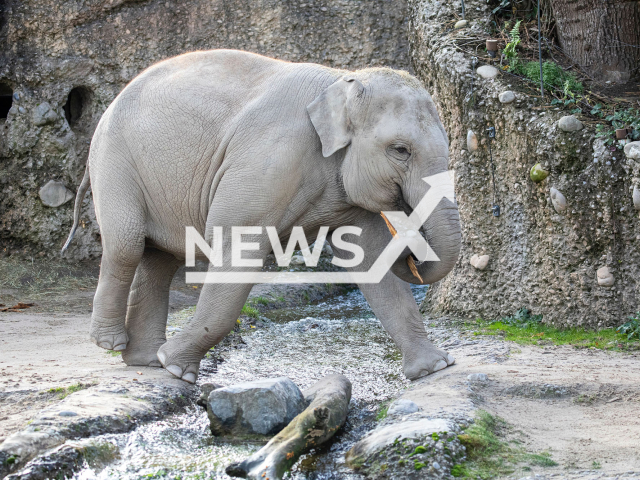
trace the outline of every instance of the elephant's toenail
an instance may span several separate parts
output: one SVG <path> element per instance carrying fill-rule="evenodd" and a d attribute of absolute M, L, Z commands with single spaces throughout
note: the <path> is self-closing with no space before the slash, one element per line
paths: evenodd
<path fill-rule="evenodd" d="M 455 363 L 455 359 L 452 355 L 448 354 L 447 355 L 447 364 L 449 365 L 453 365 Z"/>
<path fill-rule="evenodd" d="M 112 349 L 115 351 L 121 351 L 126 349 L 126 344 L 119 344 L 121 345 L 117 345 Z"/>
<path fill-rule="evenodd" d="M 447 363 L 443 360 L 439 360 L 436 364 L 434 368 L 434 372 L 441 370 L 447 367 Z"/>
<path fill-rule="evenodd" d="M 187 373 L 182 376 L 182 380 L 194 384 L 196 381 L 196 376 L 194 373 L 188 372 L 190 373 Z"/>
<path fill-rule="evenodd" d="M 158 351 L 157 354 L 158 359 L 160 362 L 162 366 L 164 366 L 166 359 L 166 355 L 160 351 Z"/>
<path fill-rule="evenodd" d="M 111 343 L 104 341 L 106 342 L 102 342 L 98 343 L 98 346 L 104 349 L 111 350 Z"/>
<path fill-rule="evenodd" d="M 179 367 L 176 365 L 170 365 L 165 367 L 166 371 L 167 370 L 175 376 L 179 378 L 181 378 L 183 370 Z"/>

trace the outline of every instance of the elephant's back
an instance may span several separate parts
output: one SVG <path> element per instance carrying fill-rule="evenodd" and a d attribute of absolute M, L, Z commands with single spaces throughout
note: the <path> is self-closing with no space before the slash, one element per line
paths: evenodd
<path fill-rule="evenodd" d="M 318 90 L 325 87 L 329 78 L 339 74 L 321 65 L 289 63 L 250 53 L 228 50 L 214 50 L 186 54 L 163 61 L 145 70 L 128 85 L 107 109 L 95 132 L 89 160 L 93 189 L 109 190 L 109 183 L 133 182 L 132 187 L 141 189 L 149 222 L 150 236 L 154 238 L 183 239 L 185 225 L 204 228 L 218 172 L 229 152 L 242 149 L 248 138 L 270 133 L 258 131 L 261 124 L 272 123 L 275 112 L 279 118 L 288 118 L 306 116 L 306 106 Z M 294 102 L 292 92 L 303 92 L 307 97 Z M 279 95 L 285 99 L 279 102 L 272 97 Z"/>

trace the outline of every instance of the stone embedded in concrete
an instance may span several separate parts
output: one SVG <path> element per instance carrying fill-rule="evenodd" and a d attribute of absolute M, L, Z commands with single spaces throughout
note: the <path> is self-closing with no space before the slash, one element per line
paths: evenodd
<path fill-rule="evenodd" d="M 463 28 L 467 26 L 468 23 L 467 20 L 459 20 L 459 21 L 455 23 L 454 28 L 457 29 Z"/>
<path fill-rule="evenodd" d="M 607 266 L 603 266 L 597 270 L 597 280 L 599 285 L 605 287 L 612 287 L 615 281 L 614 277 Z"/>
<path fill-rule="evenodd" d="M 420 407 L 414 402 L 410 400 L 406 399 L 398 399 L 391 404 L 388 409 L 387 412 L 388 415 L 408 415 L 416 412 L 420 410 Z"/>
<path fill-rule="evenodd" d="M 58 207 L 70 200 L 74 198 L 74 194 L 65 187 L 64 183 L 56 180 L 51 180 L 44 185 L 44 186 L 40 188 L 39 193 L 40 198 L 43 204 L 50 207 Z"/>
<path fill-rule="evenodd" d="M 475 254 L 471 257 L 470 262 L 470 264 L 476 269 L 482 271 L 484 271 L 487 267 L 490 260 L 490 256 L 488 255 L 482 255 L 480 256 L 476 254 Z"/>
<path fill-rule="evenodd" d="M 537 183 L 541 182 L 542 181 L 548 177 L 549 173 L 549 172 L 544 169 L 540 163 L 536 163 L 531 169 L 530 172 L 530 176 L 531 180 Z"/>
<path fill-rule="evenodd" d="M 627 157 L 627 158 L 640 161 L 640 141 L 635 141 L 629 143 L 625 145 L 624 150 L 624 152 Z"/>
<path fill-rule="evenodd" d="M 499 72 L 498 69 L 492 66 L 487 65 L 483 65 L 476 70 L 478 75 L 481 77 L 485 79 L 491 79 L 497 76 Z"/>
<path fill-rule="evenodd" d="M 640 189 L 638 186 L 634 186 L 632 197 L 633 201 L 634 207 L 636 210 L 640 210 Z"/>
<path fill-rule="evenodd" d="M 478 148 L 478 140 L 476 135 L 472 130 L 468 130 L 467 137 L 467 148 L 469 152 L 475 152 Z"/>
<path fill-rule="evenodd" d="M 550 194 L 553 206 L 557 213 L 561 214 L 565 212 L 567 207 L 567 203 L 566 199 L 562 193 L 558 190 L 552 187 L 550 190 Z"/>
<path fill-rule="evenodd" d="M 273 435 L 282 430 L 289 422 L 306 408 L 307 404 L 300 390 L 290 379 L 283 377 L 257 380 L 213 390 L 210 394 L 207 403 L 207 410 L 212 433 L 217 436 L 251 437 Z"/>
<path fill-rule="evenodd" d="M 506 92 L 502 92 L 499 96 L 499 101 L 504 104 L 508 104 L 513 102 L 516 98 L 515 93 L 512 91 L 504 91 Z"/>
<path fill-rule="evenodd" d="M 32 121 L 34 125 L 39 126 L 43 126 L 54 122 L 58 117 L 57 113 L 53 110 L 48 102 L 43 102 L 36 107 L 33 112 L 32 117 Z"/>
<path fill-rule="evenodd" d="M 467 375 L 467 379 L 468 381 L 474 383 L 485 383 L 489 381 L 487 374 L 483 373 L 475 373 Z"/>
<path fill-rule="evenodd" d="M 361 465 L 369 457 L 389 445 L 393 444 L 396 440 L 411 439 L 442 432 L 450 432 L 454 430 L 454 426 L 450 421 L 443 419 L 419 419 L 421 420 L 407 421 L 390 425 L 376 429 L 363 439 L 358 442 L 349 450 L 345 456 L 347 464 L 351 466 Z"/>
<path fill-rule="evenodd" d="M 566 132 L 573 132 L 581 130 L 583 128 L 583 124 L 573 115 L 564 116 L 560 119 L 558 123 L 558 127 L 562 130 Z"/>

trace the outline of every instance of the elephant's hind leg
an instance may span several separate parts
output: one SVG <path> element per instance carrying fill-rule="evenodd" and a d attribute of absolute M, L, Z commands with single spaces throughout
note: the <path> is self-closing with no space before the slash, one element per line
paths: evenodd
<path fill-rule="evenodd" d="M 127 300 L 136 269 L 143 255 L 145 239 L 144 222 L 142 214 L 135 216 L 135 212 L 129 211 L 126 216 L 108 215 L 112 212 L 101 210 L 100 215 L 103 251 L 99 279 L 94 299 L 90 333 L 90 338 L 94 343 L 102 348 L 118 351 L 124 350 L 128 342 L 128 338 L 125 327 L 125 319 L 127 308 Z M 114 205 L 126 204 L 126 198 L 124 198 Z"/>
<path fill-rule="evenodd" d="M 182 263 L 172 255 L 153 248 L 146 247 L 140 263 L 137 268 L 129 296 L 126 320 L 126 331 L 129 341 L 121 356 L 127 365 L 162 367 L 157 357 L 157 351 L 166 341 L 165 333 L 169 302 L 170 285 L 175 273 Z"/>

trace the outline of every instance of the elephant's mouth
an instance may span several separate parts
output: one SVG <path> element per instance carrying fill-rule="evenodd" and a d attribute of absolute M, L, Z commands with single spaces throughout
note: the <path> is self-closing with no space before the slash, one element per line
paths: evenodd
<path fill-rule="evenodd" d="M 406 257 L 406 261 L 409 268 L 412 273 L 420 282 L 420 283 L 424 283 L 423 280 L 418 271 L 417 266 L 422 264 L 424 262 L 418 260 L 413 252 L 408 256 Z M 386 225 L 393 237 L 397 237 L 397 231 L 389 221 L 383 212 L 380 213 Z M 427 240 L 422 228 L 421 227 L 418 232 Z"/>

